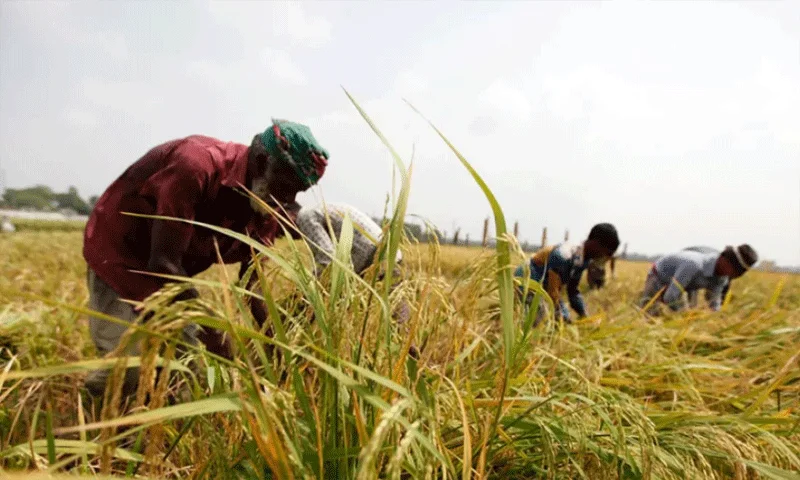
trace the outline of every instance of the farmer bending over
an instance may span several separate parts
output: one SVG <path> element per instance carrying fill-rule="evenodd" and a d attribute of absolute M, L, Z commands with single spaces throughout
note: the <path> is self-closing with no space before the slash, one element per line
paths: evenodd
<path fill-rule="evenodd" d="M 658 301 L 668 306 L 674 311 L 682 310 L 687 306 L 682 293 L 686 292 L 691 296 L 701 289 L 706 289 L 706 297 L 712 310 L 718 311 L 721 307 L 724 292 L 731 279 L 739 278 L 758 261 L 757 252 L 749 245 L 743 244 L 736 247 L 728 246 L 720 253 L 712 249 L 703 251 L 685 250 L 663 256 L 652 267 L 647 277 L 639 306 L 643 308 L 648 305 L 655 296 L 659 297 L 647 311 L 651 314 L 658 314 Z"/>
<path fill-rule="evenodd" d="M 333 240 L 331 236 L 331 229 L 337 239 L 341 237 L 341 231 L 345 215 L 349 216 L 353 225 L 353 240 L 351 250 L 351 258 L 354 271 L 362 276 L 369 267 L 375 262 L 379 244 L 382 240 L 383 234 L 381 227 L 364 213 L 349 205 L 340 203 L 329 203 L 313 207 L 303 207 L 297 216 L 296 223 L 298 229 L 307 239 L 313 254 L 315 274 L 319 277 L 332 262 L 335 255 L 335 249 Z M 409 317 L 409 307 L 403 302 L 395 312 L 395 316 L 401 324 Z M 396 255 L 396 267 L 402 262 L 402 254 L 398 248 Z M 396 268 L 393 272 L 393 277 L 398 280 L 401 272 Z M 328 229 L 328 220 L 332 228 Z"/>
<path fill-rule="evenodd" d="M 579 245 L 560 244 L 543 248 L 533 254 L 529 262 L 530 276 L 531 280 L 540 282 L 557 308 L 556 315 L 570 324 L 570 312 L 561 298 L 561 290 L 565 285 L 571 308 L 583 319 L 587 314 L 585 302 L 579 288 L 582 273 L 593 263 L 603 264 L 614 255 L 620 243 L 616 228 L 610 223 L 600 223 L 592 228 L 586 241 Z M 524 266 L 519 266 L 514 275 L 520 278 L 524 276 Z M 526 306 L 532 301 L 533 295 L 529 293 L 526 299 Z"/>
<path fill-rule="evenodd" d="M 683 250 L 688 251 L 693 251 L 703 253 L 713 253 L 720 254 L 719 250 L 705 246 L 695 246 L 691 247 L 688 247 Z M 699 289 L 688 293 L 688 304 L 691 308 L 695 308 L 697 305 L 699 293 Z M 728 295 L 732 281 L 732 279 L 728 279 L 721 293 L 721 302 L 724 302 Z M 705 289 L 706 296 L 706 300 L 710 302 L 710 291 Z"/>
<path fill-rule="evenodd" d="M 130 322 L 136 321 L 140 311 L 121 299 L 141 301 L 164 286 L 168 280 L 134 271 L 142 271 L 190 277 L 202 272 L 218 261 L 216 243 L 223 263 L 241 263 L 240 275 L 245 273 L 251 258 L 250 248 L 243 243 L 205 228 L 178 221 L 156 220 L 125 215 L 121 212 L 173 217 L 199 221 L 245 234 L 269 246 L 283 232 L 276 218 L 262 210 L 262 206 L 242 189 L 248 188 L 260 199 L 278 209 L 284 208 L 292 218 L 299 206 L 295 202 L 296 194 L 316 183 L 325 171 L 328 155 L 306 126 L 286 121 L 273 121 L 273 125 L 254 137 L 250 147 L 203 136 L 191 136 L 156 146 L 126 170 L 100 197 L 89 219 L 85 232 L 83 253 L 88 265 L 89 308 Z M 128 327 L 91 317 L 90 332 L 99 354 L 104 355 L 116 348 Z M 202 341 L 210 351 L 226 356 L 230 355 L 228 344 L 219 333 L 191 325 L 183 330 L 183 339 L 189 342 Z M 93 371 L 87 379 L 87 389 L 94 395 L 102 395 L 109 371 Z M 139 369 L 130 368 L 126 373 L 123 391 L 126 395 L 136 390 Z M 265 307 L 259 302 L 252 302 L 250 306 L 255 318 L 260 325 L 266 318 Z M 174 297 L 173 302 L 195 298 L 199 295 L 193 287 Z M 129 345 L 125 354 L 139 355 L 139 346 Z"/>

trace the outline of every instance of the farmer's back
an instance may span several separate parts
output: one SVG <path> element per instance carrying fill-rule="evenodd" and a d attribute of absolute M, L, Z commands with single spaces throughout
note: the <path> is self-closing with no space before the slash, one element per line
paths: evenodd
<path fill-rule="evenodd" d="M 123 173 L 99 199 L 87 224 L 84 242 L 84 256 L 90 268 L 124 297 L 140 301 L 162 285 L 154 279 L 130 270 L 145 271 L 150 257 L 152 220 L 123 214 L 122 212 L 190 219 L 239 231 L 256 232 L 262 241 L 271 242 L 278 228 L 273 218 L 255 215 L 246 196 L 234 188 L 245 185 L 247 168 L 247 146 L 203 136 L 191 136 L 162 144 L 152 149 Z M 187 274 L 192 276 L 205 270 L 217 261 L 213 238 L 217 238 L 223 259 L 228 264 L 246 259 L 249 250 L 239 242 L 205 228 L 175 222 L 176 242 L 188 237 L 188 247 L 181 263 Z"/>

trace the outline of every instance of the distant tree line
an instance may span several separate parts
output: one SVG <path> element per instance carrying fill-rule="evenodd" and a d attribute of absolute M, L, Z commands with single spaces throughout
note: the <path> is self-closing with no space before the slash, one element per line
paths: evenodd
<path fill-rule="evenodd" d="M 81 215 L 89 215 L 96 200 L 96 195 L 85 200 L 80 196 L 76 187 L 69 187 L 67 191 L 62 193 L 54 192 L 49 186 L 38 185 L 32 187 L 17 189 L 6 189 L 0 200 L 0 208 L 43 211 L 59 211 L 67 209 Z"/>

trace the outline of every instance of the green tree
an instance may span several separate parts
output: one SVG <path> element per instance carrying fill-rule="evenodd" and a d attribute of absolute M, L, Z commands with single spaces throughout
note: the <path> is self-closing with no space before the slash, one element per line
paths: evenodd
<path fill-rule="evenodd" d="M 89 204 L 81 198 L 76 187 L 70 187 L 66 193 L 56 193 L 49 187 L 41 185 L 20 189 L 7 189 L 4 196 L 4 206 L 11 208 L 24 209 L 32 209 L 40 211 L 51 211 L 57 209 L 70 209 L 79 214 L 87 215 L 91 212 L 91 208 Z"/>
<path fill-rule="evenodd" d="M 58 204 L 58 207 L 62 209 L 70 209 L 81 215 L 88 215 L 91 211 L 90 206 L 80 196 L 76 187 L 70 186 L 67 193 L 59 194 L 55 194 L 55 199 Z"/>
<path fill-rule="evenodd" d="M 20 208 L 18 209 L 30 208 L 38 210 L 53 210 L 54 192 L 47 186 L 38 185 L 37 186 L 21 189 L 7 189 L 5 193 L 5 202 L 11 208 Z"/>

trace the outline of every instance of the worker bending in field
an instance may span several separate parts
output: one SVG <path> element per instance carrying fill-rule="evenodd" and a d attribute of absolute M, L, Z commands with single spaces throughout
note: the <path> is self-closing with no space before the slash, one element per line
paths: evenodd
<path fill-rule="evenodd" d="M 683 310 L 687 305 L 683 293 L 694 294 L 701 289 L 705 289 L 708 302 L 711 309 L 717 311 L 721 308 L 723 292 L 731 279 L 739 278 L 758 262 L 758 254 L 750 245 L 744 244 L 737 247 L 728 246 L 721 253 L 716 251 L 701 251 L 686 250 L 666 255 L 657 260 L 648 274 L 640 302 L 642 308 L 652 303 L 647 313 L 658 314 L 659 302 L 665 304 L 674 311 Z"/>
<path fill-rule="evenodd" d="M 296 194 L 314 185 L 325 172 L 328 155 L 306 126 L 286 121 L 273 121 L 273 125 L 253 138 L 250 146 L 222 141 L 204 136 L 189 136 L 154 147 L 125 171 L 100 197 L 90 216 L 85 232 L 83 253 L 88 265 L 89 308 L 131 323 L 137 319 L 140 311 L 121 299 L 142 301 L 165 285 L 168 280 L 136 271 L 190 277 L 202 272 L 218 261 L 217 247 L 223 263 L 241 263 L 240 275 L 245 273 L 251 260 L 251 250 L 246 244 L 209 229 L 174 220 L 157 220 L 126 215 L 122 212 L 195 220 L 244 234 L 269 246 L 283 231 L 275 217 L 266 212 L 261 201 L 288 214 L 290 221 L 299 207 L 295 202 Z M 99 354 L 104 355 L 116 348 L 128 326 L 90 317 L 90 333 Z M 184 340 L 191 343 L 202 341 L 210 351 L 226 356 L 230 355 L 227 342 L 219 332 L 188 326 L 183 331 Z M 87 387 L 92 395 L 102 395 L 109 371 L 95 371 L 87 378 Z M 123 390 L 126 395 L 136 390 L 139 369 L 130 368 L 126 373 Z M 250 306 L 257 323 L 264 323 L 267 311 L 260 302 L 252 302 Z M 174 297 L 173 301 L 189 300 L 199 295 L 193 287 Z M 138 345 L 129 345 L 126 355 L 139 355 Z M 249 189 L 259 200 L 248 195 L 243 188 Z"/>
<path fill-rule="evenodd" d="M 378 247 L 383 237 L 383 232 L 380 226 L 365 214 L 354 207 L 341 203 L 329 203 L 312 207 L 303 207 L 298 214 L 296 220 L 296 226 L 307 240 L 313 253 L 315 274 L 319 277 L 333 261 L 335 254 L 334 238 L 340 238 L 345 215 L 349 216 L 353 226 L 353 238 L 351 250 L 351 258 L 353 269 L 357 274 L 363 276 L 366 270 L 377 260 Z M 395 312 L 395 317 L 401 324 L 409 317 L 409 306 L 403 301 Z M 400 273 L 399 267 L 402 261 L 402 254 L 398 248 L 395 259 L 397 264 L 393 274 L 394 279 L 399 279 Z"/>
<path fill-rule="evenodd" d="M 579 245 L 571 245 L 564 243 L 543 248 L 533 254 L 529 261 L 530 279 L 540 282 L 556 307 L 556 317 L 570 324 L 570 312 L 561 298 L 561 289 L 566 288 L 570 305 L 580 318 L 587 316 L 587 309 L 582 295 L 578 289 L 582 275 L 591 263 L 603 264 L 614 255 L 620 243 L 616 228 L 610 223 L 600 223 L 592 228 L 587 239 Z M 519 266 L 515 273 L 516 277 L 524 277 L 524 266 Z M 531 302 L 533 295 L 528 293 L 526 304 Z"/>
<path fill-rule="evenodd" d="M 713 253 L 720 254 L 719 250 L 705 246 L 695 246 L 691 247 L 688 247 L 683 250 L 688 251 L 693 251 L 701 253 Z M 687 293 L 688 299 L 688 304 L 691 308 L 695 308 L 697 306 L 700 288 Z M 728 295 L 732 281 L 733 280 L 729 278 L 722 290 L 721 295 L 721 302 L 724 302 Z M 705 289 L 706 295 L 706 300 L 709 300 L 711 291 Z"/>

